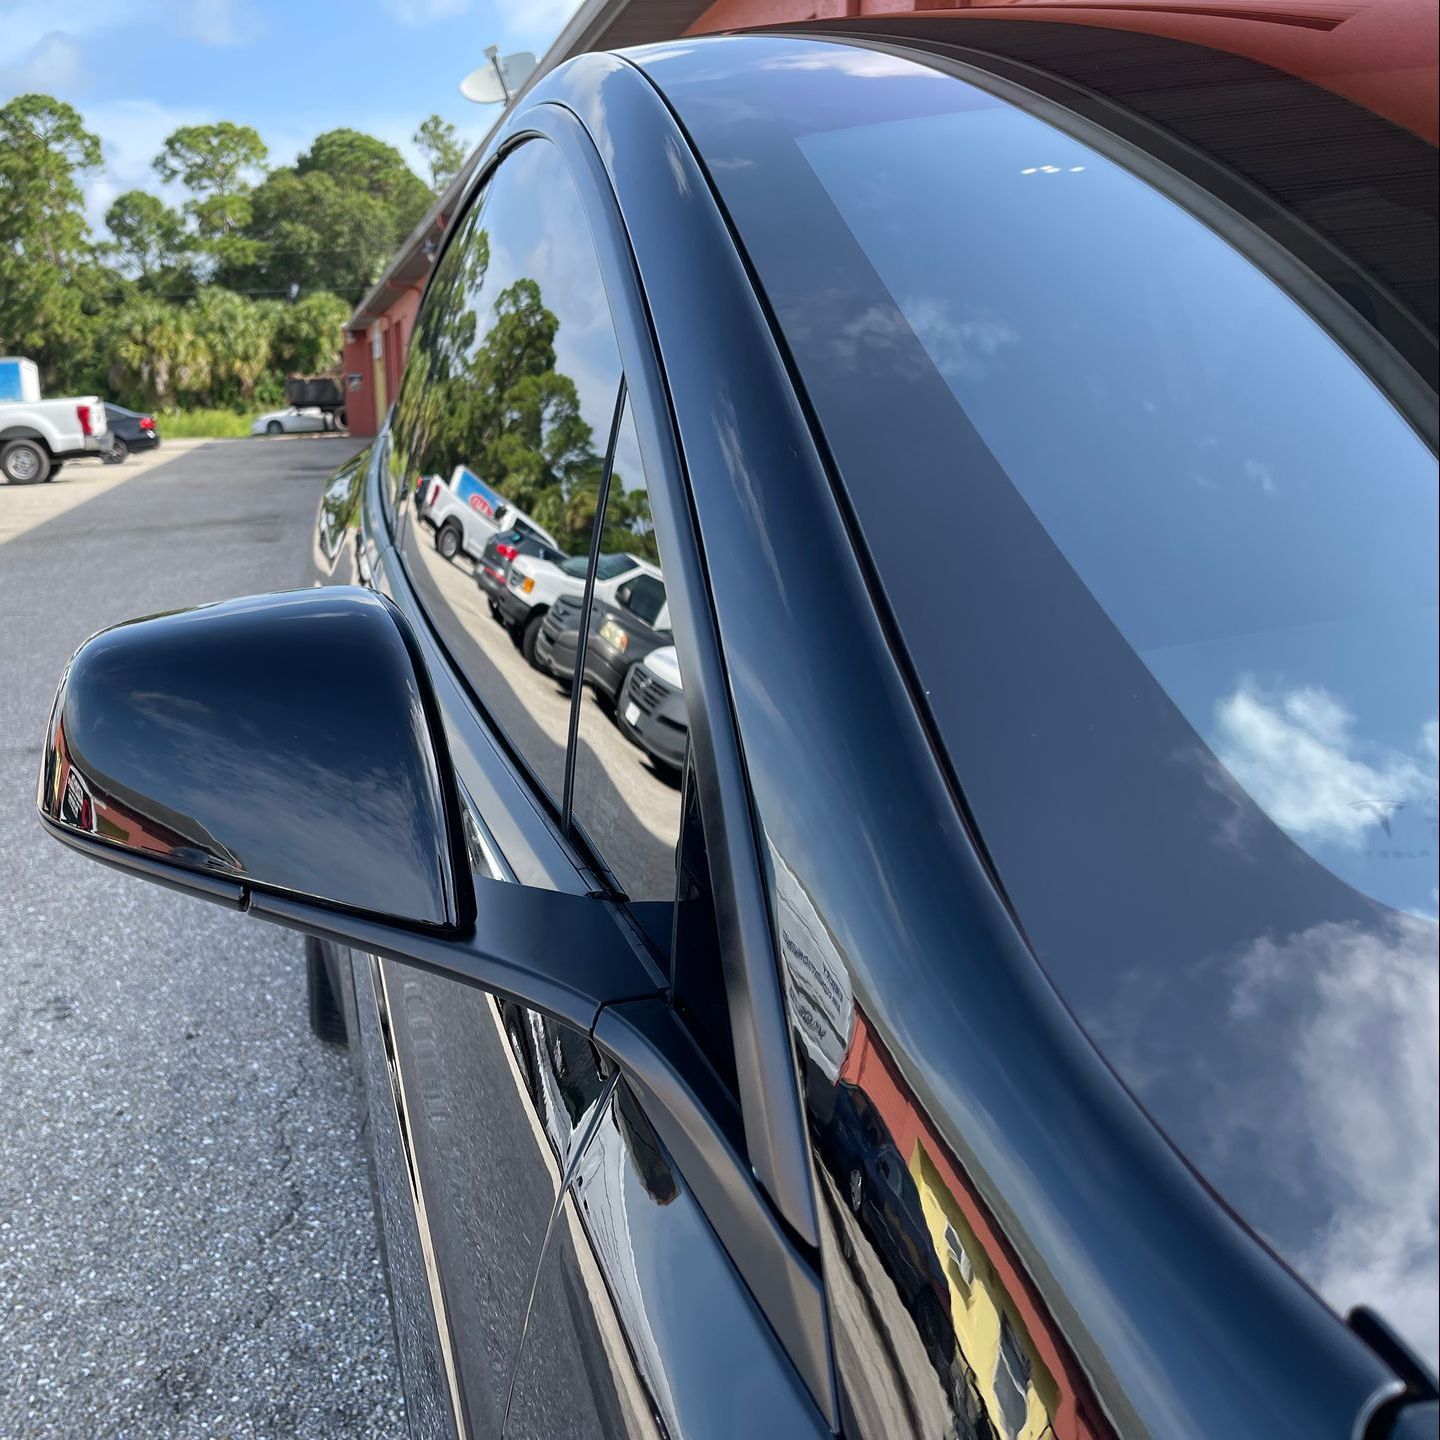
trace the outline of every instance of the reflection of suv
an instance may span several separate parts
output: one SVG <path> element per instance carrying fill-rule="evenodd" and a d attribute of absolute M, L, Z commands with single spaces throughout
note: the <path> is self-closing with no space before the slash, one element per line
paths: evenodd
<path fill-rule="evenodd" d="M 640 569 L 613 589 L 613 599 L 605 602 L 601 585 L 596 584 L 584 665 L 584 679 L 599 698 L 618 706 L 622 692 L 628 689 L 630 676 L 648 656 L 664 647 L 674 652 L 664 583 L 657 568 L 644 562 L 635 562 Z M 581 607 L 579 596 L 560 597 L 537 627 L 531 663 L 565 683 L 573 677 Z M 675 702 L 665 713 L 676 712 L 682 730 L 676 764 L 684 759 L 684 714 L 680 699 L 678 668 L 674 669 L 674 685 L 670 688 L 663 658 L 652 679 L 670 689 Z M 664 760 L 675 750 L 673 745 L 651 753 Z M 620 727 L 634 739 L 636 721 Z"/>
<path fill-rule="evenodd" d="M 683 767 L 688 740 L 688 726 L 677 654 L 674 645 L 666 645 L 652 651 L 630 669 L 616 705 L 616 717 L 622 731 L 644 749 L 656 762 L 677 771 Z"/>
<path fill-rule="evenodd" d="M 583 554 L 557 564 L 539 557 L 522 555 L 512 561 L 505 589 L 494 598 L 502 620 L 510 626 L 529 662 L 541 669 L 549 668 L 537 660 L 536 648 L 544 616 L 561 596 L 579 597 L 583 591 L 589 558 Z M 613 597 L 626 582 L 645 573 L 659 579 L 659 569 L 626 553 L 603 554 L 598 558 L 595 591 L 596 605 Z"/>
<path fill-rule="evenodd" d="M 610 603 L 602 602 L 598 585 L 585 655 L 584 678 L 600 698 L 615 704 L 629 674 L 650 652 L 673 643 L 664 581 L 655 567 L 646 565 L 642 573 L 618 586 Z"/>

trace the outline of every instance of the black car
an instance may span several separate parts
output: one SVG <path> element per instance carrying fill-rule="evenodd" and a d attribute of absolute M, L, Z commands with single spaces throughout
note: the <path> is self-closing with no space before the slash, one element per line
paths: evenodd
<path fill-rule="evenodd" d="M 154 416 L 133 411 L 109 402 L 105 402 L 108 431 L 111 437 L 111 447 L 100 456 L 106 463 L 121 464 L 130 454 L 159 447 L 161 438 Z"/>
<path fill-rule="evenodd" d="M 305 933 L 317 1028 L 350 1044 L 366 1109 L 410 1424 L 415 1435 L 1261 1440 L 1435 1435 L 1437 1233 L 1435 152 L 1425 141 L 1334 91 L 1217 46 L 1262 20 L 1183 16 L 1175 38 L 1143 32 L 1155 20 L 1039 6 L 871 19 L 582 57 L 540 79 L 499 123 L 447 228 L 385 433 L 325 494 L 312 588 L 116 626 L 77 651 L 58 692 L 39 784 L 44 826 L 91 857 Z M 685 686 L 680 785 L 667 784 L 595 703 L 537 677 L 415 524 L 413 478 L 480 454 L 555 515 L 591 570 L 573 624 L 576 667 L 613 615 L 594 605 L 594 556 L 620 551 L 654 558 Z M 1270 26 L 1304 51 L 1352 23 L 1332 16 Z"/>
<path fill-rule="evenodd" d="M 533 556 L 559 564 L 567 559 L 565 554 L 526 527 L 514 527 L 497 533 L 486 542 L 475 570 L 477 583 L 489 598 L 492 616 L 501 618 L 499 602 L 506 592 L 512 561 L 520 555 Z"/>

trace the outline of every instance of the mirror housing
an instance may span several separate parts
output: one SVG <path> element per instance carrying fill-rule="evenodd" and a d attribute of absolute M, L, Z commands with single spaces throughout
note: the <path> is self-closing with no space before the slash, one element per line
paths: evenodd
<path fill-rule="evenodd" d="M 38 799 L 42 819 L 53 835 L 90 852 L 97 843 L 132 868 L 217 898 L 238 886 L 379 917 L 436 934 L 455 933 L 470 922 L 468 886 L 457 886 L 463 860 L 457 804 L 435 709 L 407 625 L 391 604 L 369 590 L 336 587 L 255 597 L 128 622 L 96 634 L 75 653 L 61 682 L 46 738 Z"/>
<path fill-rule="evenodd" d="M 99 633 L 77 650 L 62 679 L 46 736 L 37 801 L 42 822 L 52 835 L 95 860 L 328 941 L 414 965 L 545 1013 L 589 1033 L 604 1006 L 663 993 L 665 981 L 621 907 L 600 897 L 527 887 L 473 868 L 460 796 L 419 645 L 400 611 L 372 590 L 327 587 L 237 600 L 125 623 Z"/>

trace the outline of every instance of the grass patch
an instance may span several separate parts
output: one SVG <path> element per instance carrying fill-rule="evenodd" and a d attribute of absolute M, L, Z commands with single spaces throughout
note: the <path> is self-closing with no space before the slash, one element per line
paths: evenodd
<path fill-rule="evenodd" d="M 197 409 L 187 411 L 157 415 L 157 426 L 163 438 L 231 438 L 248 436 L 255 416 L 248 414 L 237 414 L 231 411 L 214 409 Z"/>

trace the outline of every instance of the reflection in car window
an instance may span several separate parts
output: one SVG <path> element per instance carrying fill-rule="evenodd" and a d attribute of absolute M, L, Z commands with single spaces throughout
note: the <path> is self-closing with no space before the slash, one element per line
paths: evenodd
<path fill-rule="evenodd" d="M 618 434 L 601 533 L 602 562 L 599 566 L 583 661 L 585 694 L 581 696 L 573 788 L 573 817 L 624 893 L 633 900 L 674 900 L 676 883 L 676 848 L 681 816 L 680 778 L 689 741 L 683 691 L 633 421 L 627 404 Z"/>
<path fill-rule="evenodd" d="M 557 804 L 563 793 L 569 700 L 537 653 L 540 628 L 555 601 L 582 595 L 602 474 L 620 383 L 620 363 L 603 285 L 578 192 L 557 149 L 537 139 L 506 158 L 442 258 L 419 319 L 392 424 L 392 480 L 415 511 L 401 533 L 406 565 L 444 641 L 491 717 Z M 532 538 L 529 544 L 511 538 L 516 530 Z"/>
<path fill-rule="evenodd" d="M 1435 1363 L 1437 1254 L 1435 1061 L 1437 788 L 1435 459 L 1345 350 L 1262 269 L 1169 196 L 1095 148 L 986 91 L 902 57 L 775 41 L 770 64 L 728 76 L 723 108 L 667 91 L 702 151 L 781 327 L 977 829 L 1039 958 L 1113 1065 L 1212 1185 L 1338 1309 L 1374 1303 Z"/>
<path fill-rule="evenodd" d="M 612 579 L 634 566 L 636 562 L 634 557 L 622 554 L 602 554 L 599 558 L 597 565 L 597 577 L 602 580 Z"/>

